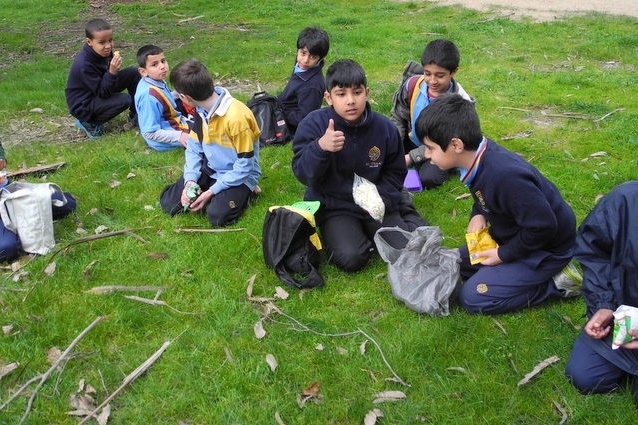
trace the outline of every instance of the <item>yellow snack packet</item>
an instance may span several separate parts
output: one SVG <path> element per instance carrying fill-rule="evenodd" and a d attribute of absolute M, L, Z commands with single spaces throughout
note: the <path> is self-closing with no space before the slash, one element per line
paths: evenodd
<path fill-rule="evenodd" d="M 483 228 L 475 232 L 467 233 L 465 236 L 470 256 L 470 261 L 472 265 L 478 264 L 486 258 L 484 257 L 477 257 L 475 253 L 498 247 L 498 245 L 491 237 L 487 228 Z"/>

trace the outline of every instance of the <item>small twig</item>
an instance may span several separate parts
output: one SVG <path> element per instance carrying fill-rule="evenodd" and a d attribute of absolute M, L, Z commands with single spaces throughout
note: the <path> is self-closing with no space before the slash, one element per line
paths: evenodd
<path fill-rule="evenodd" d="M 617 112 L 623 111 L 626 109 L 624 108 L 618 108 L 613 111 L 612 111 L 597 119 L 593 120 L 593 122 L 597 123 L 603 120 Z"/>
<path fill-rule="evenodd" d="M 532 111 L 529 110 L 520 108 L 508 107 L 500 106 L 502 107 L 497 107 L 497 109 L 504 109 L 517 111 L 524 112 L 528 113 Z"/>
<path fill-rule="evenodd" d="M 177 228 L 174 233 L 220 233 L 237 232 L 246 230 L 245 228 L 223 229 L 216 229 L 218 228 L 210 229 L 187 228 Z"/>
<path fill-rule="evenodd" d="M 559 403 L 553 400 L 552 399 L 552 403 L 553 403 L 555 407 L 561 415 L 562 417 L 561 422 L 560 420 L 559 425 L 561 425 L 565 424 L 568 419 L 568 416 L 566 412 Z"/>
<path fill-rule="evenodd" d="M 30 384 L 40 379 L 40 381 L 29 398 L 25 411 L 19 423 L 20 425 L 25 421 L 29 414 L 36 396 L 49 377 L 66 358 L 85 335 L 104 319 L 104 316 L 100 316 L 94 320 L 91 324 L 80 333 L 46 372 L 31 379 L 10 397 L 0 408 L 1 411 L 12 401 Z"/>
<path fill-rule="evenodd" d="M 189 22 L 191 21 L 199 19 L 203 17 L 204 17 L 204 15 L 200 15 L 195 17 L 182 19 L 177 22 L 180 23 Z"/>
<path fill-rule="evenodd" d="M 129 296 L 125 296 L 125 298 L 144 303 L 151 305 L 165 306 L 174 311 L 180 314 L 185 314 L 196 315 L 200 313 L 198 313 L 181 311 L 173 307 L 164 301 L 155 299 L 149 299 L 131 295 Z"/>
<path fill-rule="evenodd" d="M 77 425 L 81 425 L 92 419 L 97 412 L 105 406 L 121 392 L 124 388 L 135 380 L 154 364 L 167 348 L 171 345 L 174 340 L 170 340 L 165 342 L 156 352 L 127 376 L 124 379 L 122 384 L 108 397 L 90 413 Z"/>
<path fill-rule="evenodd" d="M 168 289 L 168 287 L 162 286 L 137 286 L 115 285 L 110 285 L 106 286 L 102 286 L 94 287 L 84 292 L 102 295 L 100 294 L 111 294 L 117 291 L 156 291 Z"/>
<path fill-rule="evenodd" d="M 312 329 L 295 318 L 285 313 L 274 304 L 270 304 L 270 307 L 278 313 L 286 317 L 304 330 L 320 336 L 331 337 L 353 336 L 359 334 L 363 336 L 375 346 L 378 352 L 379 352 L 384 363 L 388 368 L 394 377 L 396 381 L 405 386 L 410 388 L 410 385 L 397 375 L 387 360 L 380 346 L 377 341 L 361 329 L 354 331 L 343 333 L 332 334 L 319 332 Z"/>

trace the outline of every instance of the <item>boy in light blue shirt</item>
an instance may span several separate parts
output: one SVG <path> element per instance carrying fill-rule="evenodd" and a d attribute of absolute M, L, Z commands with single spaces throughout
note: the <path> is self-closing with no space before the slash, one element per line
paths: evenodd
<path fill-rule="evenodd" d="M 165 80 L 168 75 L 169 67 L 162 49 L 154 45 L 145 45 L 138 50 L 137 57 L 140 73 L 142 77 L 138 84 L 135 96 L 135 103 L 138 114 L 138 121 L 140 133 L 150 147 L 158 151 L 168 151 L 186 147 L 190 132 L 187 119 L 179 109 L 174 97 Z"/>

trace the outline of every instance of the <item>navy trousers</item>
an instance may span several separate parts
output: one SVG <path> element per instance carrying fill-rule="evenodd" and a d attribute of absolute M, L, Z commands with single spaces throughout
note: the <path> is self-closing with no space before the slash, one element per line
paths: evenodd
<path fill-rule="evenodd" d="M 458 295 L 460 304 L 470 313 L 499 314 L 518 310 L 527 307 L 537 305 L 551 298 L 561 296 L 554 284 L 553 276 L 562 271 L 572 258 L 572 249 L 560 255 L 542 251 L 534 253 L 527 258 L 494 266 L 471 265 L 467 245 L 460 247 L 461 264 L 460 269 L 462 278 L 465 282 L 459 289 Z"/>
<path fill-rule="evenodd" d="M 95 97 L 91 103 L 89 115 L 87 119 L 79 119 L 82 121 L 87 121 L 94 124 L 102 124 L 109 121 L 127 109 L 129 109 L 129 118 L 133 119 L 137 117 L 135 108 L 134 97 L 138 83 L 141 77 L 136 67 L 129 67 L 121 70 L 118 74 L 116 90 L 119 92 L 107 98 L 103 98 Z M 125 89 L 128 93 L 122 93 Z"/>
<path fill-rule="evenodd" d="M 638 350 L 631 350 L 620 348 L 614 351 L 611 347 L 611 333 L 607 338 L 600 340 L 593 339 L 584 332 L 581 332 L 574 345 L 566 366 L 566 375 L 577 389 L 583 394 L 600 393 L 606 393 L 618 387 L 630 375 L 638 376 Z"/>

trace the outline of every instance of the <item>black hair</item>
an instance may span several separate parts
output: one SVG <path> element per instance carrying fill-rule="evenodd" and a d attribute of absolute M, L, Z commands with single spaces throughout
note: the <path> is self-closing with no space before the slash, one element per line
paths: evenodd
<path fill-rule="evenodd" d="M 108 30 L 112 30 L 111 26 L 108 22 L 103 19 L 99 18 L 95 18 L 88 21 L 85 26 L 85 32 L 86 38 L 91 39 L 93 38 L 95 33 L 101 31 Z"/>
<path fill-rule="evenodd" d="M 322 59 L 327 56 L 329 49 L 329 37 L 327 32 L 317 27 L 307 27 L 300 32 L 297 41 L 297 49 L 305 48 L 309 51 L 310 55 L 318 56 Z"/>
<path fill-rule="evenodd" d="M 161 47 L 154 45 L 145 45 L 138 49 L 136 56 L 138 63 L 139 67 L 146 68 L 146 63 L 148 56 L 153 55 L 158 55 L 164 52 Z"/>
<path fill-rule="evenodd" d="M 420 114 L 416 121 L 415 127 L 417 138 L 422 141 L 427 138 L 441 147 L 444 152 L 453 138 L 457 138 L 463 141 L 465 150 L 476 150 L 483 139 L 479 118 L 474 104 L 457 93 L 445 93 L 429 104 Z"/>
<path fill-rule="evenodd" d="M 196 59 L 189 59 L 179 63 L 176 67 L 172 69 L 169 78 L 174 90 L 178 92 L 189 96 L 196 101 L 202 101 L 207 99 L 213 95 L 214 89 L 214 83 L 211 74 L 203 63 Z"/>
<path fill-rule="evenodd" d="M 331 64 L 326 73 L 326 85 L 327 91 L 331 91 L 334 87 L 347 88 L 367 87 L 367 80 L 365 72 L 359 64 L 353 60 L 349 59 L 340 59 Z"/>
<path fill-rule="evenodd" d="M 455 72 L 458 68 L 460 60 L 460 53 L 458 48 L 452 41 L 445 39 L 436 39 L 427 44 L 424 50 L 421 58 L 421 62 L 423 66 L 434 64 L 446 69 L 451 72 Z"/>

